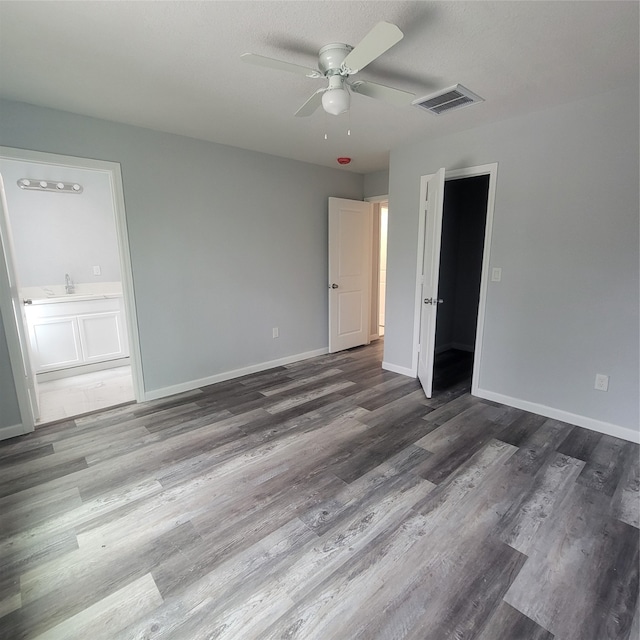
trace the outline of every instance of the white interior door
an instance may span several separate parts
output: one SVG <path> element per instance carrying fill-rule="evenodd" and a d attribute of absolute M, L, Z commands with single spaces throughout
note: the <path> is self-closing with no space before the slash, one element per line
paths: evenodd
<path fill-rule="evenodd" d="M 441 168 L 438 172 L 425 178 L 426 182 L 426 194 L 421 190 L 425 199 L 426 210 L 422 278 L 422 299 L 420 319 L 420 329 L 418 363 L 418 377 L 428 399 L 432 396 L 436 325 L 438 305 L 438 286 L 445 179 L 445 169 Z"/>
<path fill-rule="evenodd" d="M 370 309 L 372 258 L 372 218 L 373 212 L 371 203 L 337 198 L 329 198 L 329 349 L 331 353 L 369 343 L 370 333 Z"/>
<path fill-rule="evenodd" d="M 23 300 L 20 298 L 15 266 L 11 235 L 8 219 L 8 211 L 4 184 L 0 174 L 0 200 L 2 208 L 0 215 L 0 238 L 4 259 L 4 269 L 0 269 L 0 292 L 11 299 L 11 313 L 7 312 L 6 306 L 2 305 L 3 313 L 2 317 L 5 328 L 20 407 L 25 432 L 33 430 L 35 422 L 39 417 L 37 381 L 32 364 L 28 344 L 27 326 Z"/>

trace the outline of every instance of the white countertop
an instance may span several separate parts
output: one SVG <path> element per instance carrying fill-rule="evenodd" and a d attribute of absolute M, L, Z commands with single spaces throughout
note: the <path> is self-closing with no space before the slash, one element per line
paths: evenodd
<path fill-rule="evenodd" d="M 43 304 L 50 304 L 64 302 L 74 302 L 101 299 L 105 299 L 122 297 L 122 287 L 121 282 L 101 282 L 99 283 L 77 283 L 74 287 L 74 293 L 66 293 L 65 285 L 51 285 L 39 287 L 25 287 L 21 289 L 21 295 L 22 299 L 30 299 L 34 305 Z"/>

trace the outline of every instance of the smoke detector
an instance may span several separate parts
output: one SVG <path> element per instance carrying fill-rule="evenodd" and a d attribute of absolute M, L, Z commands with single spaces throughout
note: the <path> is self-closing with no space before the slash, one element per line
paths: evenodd
<path fill-rule="evenodd" d="M 413 101 L 412 105 L 416 106 L 437 115 L 483 101 L 485 100 L 462 85 L 458 84 L 449 88 Z"/>

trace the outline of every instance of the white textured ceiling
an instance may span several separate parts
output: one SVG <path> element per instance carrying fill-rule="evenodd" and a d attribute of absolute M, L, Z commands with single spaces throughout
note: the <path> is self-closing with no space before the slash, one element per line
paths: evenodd
<path fill-rule="evenodd" d="M 364 173 L 387 167 L 389 149 L 417 137 L 437 136 L 612 90 L 625 84 L 638 85 L 638 2 L 538 1 L 491 2 L 307 1 L 57 2 L 0 1 L 0 96 L 15 100 L 179 134 L 333 167 L 338 156 L 352 156 L 348 170 Z M 487 101 L 438 117 L 411 107 L 396 107 L 354 94 L 350 114 L 337 117 L 326 115 L 321 109 L 309 118 L 293 118 L 294 111 L 324 82 L 242 63 L 239 55 L 248 51 L 315 68 L 318 48 L 333 41 L 354 45 L 381 19 L 399 25 L 406 38 L 356 76 L 424 95 L 460 82 Z"/>

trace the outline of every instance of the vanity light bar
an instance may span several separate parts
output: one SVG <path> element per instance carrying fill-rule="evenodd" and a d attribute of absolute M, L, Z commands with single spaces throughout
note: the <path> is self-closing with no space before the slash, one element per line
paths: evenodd
<path fill-rule="evenodd" d="M 17 181 L 18 186 L 22 189 L 29 190 L 46 191 L 72 193 L 82 193 L 83 189 L 82 185 L 75 183 L 70 183 L 55 181 L 40 180 L 34 179 L 22 178 Z"/>

